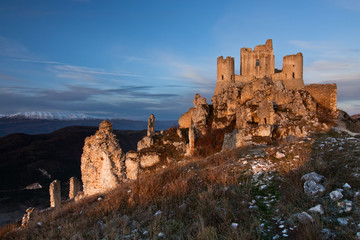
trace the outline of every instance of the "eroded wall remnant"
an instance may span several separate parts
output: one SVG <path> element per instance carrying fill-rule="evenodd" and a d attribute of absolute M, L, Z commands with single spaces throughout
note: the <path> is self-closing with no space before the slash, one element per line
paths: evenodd
<path fill-rule="evenodd" d="M 92 136 L 86 138 L 81 159 L 81 170 L 84 195 L 92 195 L 98 193 L 104 192 L 116 187 L 122 180 L 126 178 L 125 157 L 116 136 L 113 132 L 112 125 L 110 121 L 105 120 L 100 123 L 99 130 Z"/>
<path fill-rule="evenodd" d="M 81 192 L 81 185 L 79 180 L 75 177 L 71 177 L 69 181 L 69 199 L 74 199 L 77 195 L 80 190 Z"/>
<path fill-rule="evenodd" d="M 56 180 L 55 180 L 50 184 L 49 188 L 50 200 L 50 207 L 54 208 L 56 209 L 61 208 L 61 186 L 60 181 Z"/>

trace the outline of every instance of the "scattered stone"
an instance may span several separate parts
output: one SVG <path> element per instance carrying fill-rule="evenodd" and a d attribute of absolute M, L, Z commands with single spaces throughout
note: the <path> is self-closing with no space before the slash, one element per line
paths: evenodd
<path fill-rule="evenodd" d="M 355 240 L 360 240 L 360 232 L 357 232 L 355 236 Z"/>
<path fill-rule="evenodd" d="M 161 212 L 163 211 L 159 210 L 153 215 L 156 216 L 161 215 L 163 213 Z"/>
<path fill-rule="evenodd" d="M 42 185 L 41 184 L 37 182 L 38 183 L 34 183 L 29 185 L 24 188 L 27 190 L 32 190 L 41 189 L 42 187 Z"/>
<path fill-rule="evenodd" d="M 165 237 L 165 234 L 161 232 L 158 234 L 158 237 L 162 238 Z"/>
<path fill-rule="evenodd" d="M 280 159 L 285 157 L 285 154 L 281 152 L 276 152 L 275 158 Z"/>
<path fill-rule="evenodd" d="M 322 215 L 324 212 L 323 208 L 321 204 L 320 204 L 316 205 L 316 206 L 309 209 L 308 211 L 318 213 Z"/>
<path fill-rule="evenodd" d="M 142 154 L 140 157 L 140 164 L 141 168 L 147 168 L 153 166 L 159 162 L 160 162 L 160 157 L 157 153 L 153 152 L 147 152 L 149 153 Z"/>
<path fill-rule="evenodd" d="M 348 225 L 349 221 L 353 218 L 349 217 L 340 217 L 342 218 L 337 218 L 338 223 L 342 226 L 344 226 Z"/>
<path fill-rule="evenodd" d="M 239 224 L 234 222 L 231 224 L 231 228 L 236 229 L 237 228 Z"/>
<path fill-rule="evenodd" d="M 304 224 L 310 222 L 314 222 L 314 220 L 312 216 L 305 212 L 301 212 L 303 213 L 297 213 L 296 216 L 299 222 Z"/>
<path fill-rule="evenodd" d="M 307 195 L 311 195 L 314 196 L 325 191 L 325 187 L 322 185 L 312 180 L 311 180 L 304 182 L 304 191 Z"/>
<path fill-rule="evenodd" d="M 343 188 L 347 189 L 351 189 L 351 186 L 347 183 L 346 182 L 343 186 Z"/>
<path fill-rule="evenodd" d="M 329 229 L 325 228 L 326 229 L 322 229 L 320 232 L 324 237 L 326 239 L 333 239 L 335 236 Z"/>
<path fill-rule="evenodd" d="M 306 181 L 307 181 L 311 180 L 316 182 L 317 183 L 318 183 L 325 177 L 314 172 L 310 172 L 312 173 L 308 173 L 302 176 L 301 179 L 301 180 Z"/>
<path fill-rule="evenodd" d="M 144 138 L 140 140 L 137 144 L 137 151 L 139 151 L 143 149 L 151 147 L 154 143 L 154 140 L 152 136 L 145 136 Z"/>
<path fill-rule="evenodd" d="M 334 190 L 336 191 L 332 191 L 330 194 L 330 198 L 334 201 L 337 201 L 343 198 L 343 194 L 338 190 Z"/>
<path fill-rule="evenodd" d="M 350 212 L 352 209 L 352 201 L 348 200 L 343 200 L 345 201 L 339 201 L 337 204 L 338 207 L 340 208 L 339 213 L 348 212 Z"/>

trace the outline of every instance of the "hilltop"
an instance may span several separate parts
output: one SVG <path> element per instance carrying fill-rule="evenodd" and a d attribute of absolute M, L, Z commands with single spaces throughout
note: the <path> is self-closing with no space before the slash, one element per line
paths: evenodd
<path fill-rule="evenodd" d="M 272 42 L 270 38 L 264 45 L 240 49 L 241 75 L 234 74 L 234 57 L 217 58 L 217 85 L 210 103 L 197 93 L 194 98 L 193 106 L 179 118 L 178 126 L 162 131 L 155 131 L 156 122 L 153 114 L 149 117 L 147 133 L 137 144 L 136 150 L 126 151 L 114 132 L 112 122 L 105 120 L 101 122 L 97 131 L 92 136 L 86 137 L 81 158 L 81 183 L 70 182 L 69 200 L 62 194 L 60 181 L 53 181 L 50 188 L 51 207 L 45 210 L 29 209 L 23 219 L 21 229 L 15 224 L 2 229 L 7 238 L 124 239 L 286 239 L 323 239 L 360 237 L 357 227 L 360 222 L 357 205 L 360 194 L 359 166 L 359 122 L 337 108 L 337 84 L 315 84 L 305 85 L 303 79 L 303 57 L 301 53 L 284 56 L 282 70 L 275 69 Z"/>

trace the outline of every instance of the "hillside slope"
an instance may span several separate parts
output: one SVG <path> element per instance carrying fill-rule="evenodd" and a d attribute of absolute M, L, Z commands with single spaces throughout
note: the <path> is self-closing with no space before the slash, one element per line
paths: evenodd
<path fill-rule="evenodd" d="M 138 180 L 126 182 L 110 193 L 91 197 L 77 203 L 69 202 L 58 212 L 48 211 L 39 215 L 27 228 L 15 231 L 17 224 L 3 228 L 0 237 L 8 239 L 167 239 L 352 239 L 359 234 L 357 226 L 360 222 L 359 206 L 360 188 L 360 136 L 353 137 L 334 130 L 326 134 L 320 134 L 294 141 L 273 142 L 266 145 L 260 144 L 222 152 L 203 159 L 189 158 L 182 161 L 143 175 Z M 322 186 L 324 190 L 305 194 L 306 184 L 303 175 L 314 172 L 324 177 L 314 183 Z M 342 192 L 342 198 L 333 199 L 334 191 Z"/>
<path fill-rule="evenodd" d="M 48 188 L 51 181 L 57 179 L 64 183 L 64 188 L 62 192 L 67 194 L 68 191 L 67 186 L 69 178 L 74 176 L 81 180 L 80 165 L 80 161 L 85 138 L 95 133 L 96 127 L 74 126 L 61 129 L 50 134 L 33 135 L 21 134 L 12 134 L 0 138 L 0 217 L 1 221 L 0 224 L 15 219 L 7 214 L 17 210 L 16 217 L 19 218 L 27 207 L 32 206 L 47 207 L 49 203 L 48 200 Z M 124 151 L 134 150 L 138 141 L 146 134 L 146 131 L 114 130 Z M 40 189 L 28 190 L 24 188 L 34 183 L 38 183 L 43 187 Z"/>

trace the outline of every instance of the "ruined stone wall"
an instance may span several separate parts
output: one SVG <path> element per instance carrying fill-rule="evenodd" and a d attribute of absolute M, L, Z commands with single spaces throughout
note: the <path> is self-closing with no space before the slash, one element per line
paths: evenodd
<path fill-rule="evenodd" d="M 222 88 L 226 87 L 229 83 L 234 82 L 234 74 L 234 58 L 229 56 L 225 59 L 223 59 L 223 56 L 219 56 L 217 60 L 217 84 L 216 86 L 214 95 L 216 95 Z"/>
<path fill-rule="evenodd" d="M 334 112 L 337 110 L 337 85 L 335 84 L 311 84 L 305 86 L 305 90 L 309 92 L 315 99 L 319 104 L 328 109 Z"/>
<path fill-rule="evenodd" d="M 241 70 L 241 76 L 254 76 L 257 78 L 262 78 L 266 76 L 270 76 L 274 74 L 275 64 L 275 59 L 273 51 L 272 40 L 268 39 L 264 45 L 260 45 L 256 46 L 253 51 L 251 48 L 242 48 L 240 52 L 240 57 L 241 61 L 240 66 Z"/>
<path fill-rule="evenodd" d="M 302 53 L 298 53 L 295 55 L 288 55 L 283 58 L 283 68 L 281 72 L 279 73 L 275 73 L 272 77 L 273 80 L 280 80 L 283 82 L 286 89 L 301 89 L 304 87 L 303 76 L 303 57 Z"/>
<path fill-rule="evenodd" d="M 100 125 L 99 130 L 92 136 L 86 138 L 81 159 L 81 170 L 84 194 L 87 195 L 92 195 L 98 193 L 107 191 L 115 187 L 126 177 L 125 164 L 125 158 L 118 141 L 113 131 L 111 122 L 107 121 L 103 121 Z"/>

